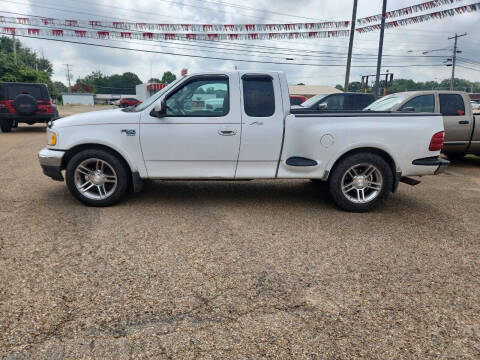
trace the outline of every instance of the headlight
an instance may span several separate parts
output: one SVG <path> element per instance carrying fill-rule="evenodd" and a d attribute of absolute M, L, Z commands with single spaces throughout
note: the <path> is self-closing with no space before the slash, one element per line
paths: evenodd
<path fill-rule="evenodd" d="M 57 143 L 57 134 L 53 131 L 49 130 L 48 132 L 48 136 L 47 143 L 49 146 L 55 146 Z"/>

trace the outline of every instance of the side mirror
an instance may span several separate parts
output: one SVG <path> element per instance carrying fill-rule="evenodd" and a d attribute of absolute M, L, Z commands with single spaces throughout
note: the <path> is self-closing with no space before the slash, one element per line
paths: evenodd
<path fill-rule="evenodd" d="M 165 116 L 166 114 L 166 108 L 164 100 L 160 101 L 159 101 L 154 105 L 154 109 L 152 110 L 150 115 L 156 117 L 161 118 Z"/>
<path fill-rule="evenodd" d="M 318 110 L 327 110 L 328 106 L 326 103 L 322 103 L 318 104 Z"/>
<path fill-rule="evenodd" d="M 405 107 L 400 110 L 403 112 L 415 112 L 415 108 L 413 107 Z"/>

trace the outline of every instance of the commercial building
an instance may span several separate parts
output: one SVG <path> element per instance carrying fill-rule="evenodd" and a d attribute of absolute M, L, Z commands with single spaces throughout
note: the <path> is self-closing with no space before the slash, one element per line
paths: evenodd
<path fill-rule="evenodd" d="M 62 93 L 62 101 L 64 105 L 71 105 L 76 104 L 93 106 L 94 104 L 94 94 L 92 93 Z"/>

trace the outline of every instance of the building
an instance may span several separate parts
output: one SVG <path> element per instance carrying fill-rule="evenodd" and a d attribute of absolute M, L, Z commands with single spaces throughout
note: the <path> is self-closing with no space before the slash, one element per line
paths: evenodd
<path fill-rule="evenodd" d="M 114 101 L 117 101 L 123 98 L 134 98 L 137 96 L 133 94 L 132 95 L 126 94 L 96 94 L 94 100 L 96 105 L 97 104 L 110 104 Z"/>
<path fill-rule="evenodd" d="M 289 85 L 289 91 L 290 95 L 300 95 L 304 96 L 308 98 L 312 97 L 318 94 L 322 94 L 341 93 L 342 91 L 330 86 L 310 85 Z"/>
<path fill-rule="evenodd" d="M 62 93 L 62 99 L 63 105 L 71 105 L 76 104 L 93 106 L 94 104 L 94 94 L 92 93 Z"/>
<path fill-rule="evenodd" d="M 136 85 L 136 94 L 134 97 L 138 100 L 143 102 L 144 101 L 151 96 L 168 85 L 169 84 L 157 83 L 151 83 L 147 84 L 142 84 Z"/>

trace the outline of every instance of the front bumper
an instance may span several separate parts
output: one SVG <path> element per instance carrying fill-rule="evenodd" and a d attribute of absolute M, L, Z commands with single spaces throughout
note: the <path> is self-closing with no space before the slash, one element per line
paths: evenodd
<path fill-rule="evenodd" d="M 447 168 L 450 163 L 450 161 L 437 157 L 439 156 L 435 156 L 433 157 L 429 157 L 425 158 L 417 159 L 413 161 L 412 162 L 413 165 L 424 166 L 437 166 L 437 168 L 434 174 L 436 175 L 442 173 Z"/>
<path fill-rule="evenodd" d="M 51 150 L 47 148 L 43 148 L 38 154 L 39 161 L 42 168 L 44 174 L 50 177 L 55 180 L 60 181 L 64 180 L 61 170 L 62 160 L 65 153 L 64 151 L 59 151 Z"/>

